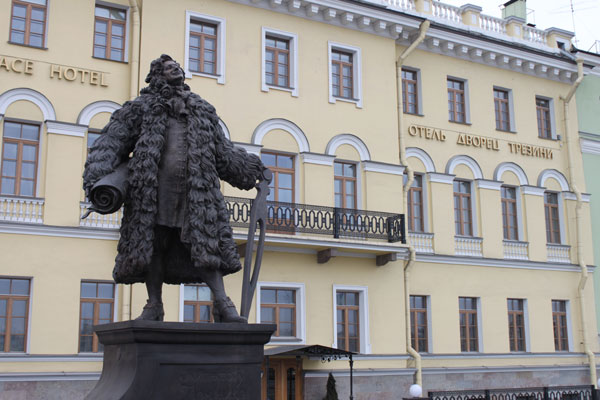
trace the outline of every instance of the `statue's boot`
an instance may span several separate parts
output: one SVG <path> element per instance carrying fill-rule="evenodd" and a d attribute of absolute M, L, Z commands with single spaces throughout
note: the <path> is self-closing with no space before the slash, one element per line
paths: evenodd
<path fill-rule="evenodd" d="M 164 315 L 163 303 L 159 302 L 151 302 L 148 300 L 146 305 L 144 306 L 142 314 L 135 320 L 163 321 Z"/>
<path fill-rule="evenodd" d="M 229 297 L 225 297 L 223 298 L 215 300 L 213 306 L 213 317 L 215 322 L 232 323 L 247 323 L 247 319 L 239 315 L 233 303 Z"/>

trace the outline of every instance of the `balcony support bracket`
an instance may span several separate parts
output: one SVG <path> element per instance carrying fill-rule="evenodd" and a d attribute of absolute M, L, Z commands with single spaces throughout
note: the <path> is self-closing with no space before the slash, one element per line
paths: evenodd
<path fill-rule="evenodd" d="M 331 248 L 323 250 L 317 252 L 317 261 L 319 264 L 323 264 L 328 262 L 331 258 L 335 257 L 339 254 L 338 253 L 337 249 Z"/>
<path fill-rule="evenodd" d="M 389 262 L 398 260 L 397 259 L 397 253 L 388 253 L 376 256 L 376 265 L 379 266 L 383 266 L 387 264 Z"/>

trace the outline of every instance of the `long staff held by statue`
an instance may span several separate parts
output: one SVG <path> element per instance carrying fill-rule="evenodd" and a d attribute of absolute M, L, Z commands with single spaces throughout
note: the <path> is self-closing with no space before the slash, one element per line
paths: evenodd
<path fill-rule="evenodd" d="M 241 316 L 248 318 L 252 301 L 257 284 L 261 265 L 264 246 L 267 215 L 267 197 L 269 193 L 269 185 L 272 179 L 272 173 L 268 168 L 263 171 L 263 179 L 257 185 L 257 195 L 251 206 L 250 213 L 250 219 L 247 244 L 246 245 L 243 272 L 242 298 L 240 312 Z M 260 231 L 256 251 L 254 266 L 252 269 L 252 256 L 254 248 L 254 241 L 256 233 L 257 225 Z"/>

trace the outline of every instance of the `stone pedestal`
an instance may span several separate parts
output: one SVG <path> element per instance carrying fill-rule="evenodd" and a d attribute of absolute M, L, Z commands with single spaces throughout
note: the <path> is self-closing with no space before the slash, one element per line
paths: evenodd
<path fill-rule="evenodd" d="M 185 399 L 254 400 L 261 398 L 261 366 L 264 346 L 277 326 L 264 324 L 195 323 L 141 321 L 134 320 L 95 326 L 94 329 L 104 347 L 104 360 L 101 378 L 85 400 L 148 399 L 165 399 L 172 400 Z"/>

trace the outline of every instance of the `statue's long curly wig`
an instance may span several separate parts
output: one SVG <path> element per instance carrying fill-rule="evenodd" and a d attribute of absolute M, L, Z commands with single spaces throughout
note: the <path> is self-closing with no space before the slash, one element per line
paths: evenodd
<path fill-rule="evenodd" d="M 163 54 L 159 57 L 151 62 L 150 70 L 144 81 L 150 85 L 140 91 L 142 94 L 153 93 L 160 93 L 162 89 L 165 94 L 164 88 L 173 87 L 173 85 L 169 84 L 163 75 L 164 65 L 167 61 L 171 61 L 176 62 L 173 58 L 166 54 Z M 179 91 L 188 91 L 190 90 L 189 86 L 182 81 L 180 85 L 176 86 L 175 89 Z M 185 76 L 185 71 L 180 67 L 183 76 Z"/>

